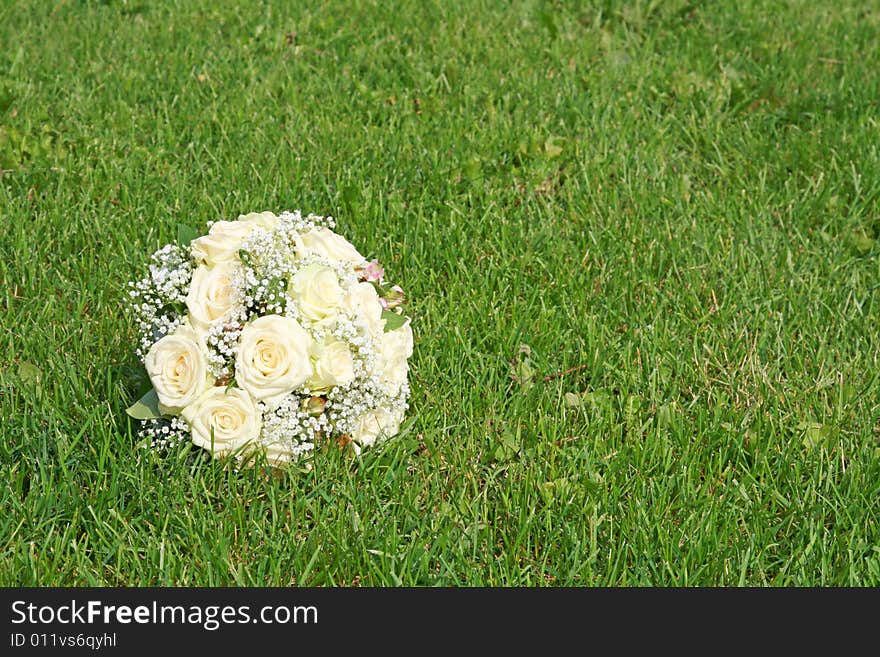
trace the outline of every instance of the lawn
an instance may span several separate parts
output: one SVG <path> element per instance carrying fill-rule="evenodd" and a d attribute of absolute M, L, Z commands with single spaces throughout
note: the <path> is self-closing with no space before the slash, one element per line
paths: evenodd
<path fill-rule="evenodd" d="M 879 586 L 880 580 L 880 3 L 874 0 L 715 3 L 686 0 L 663 2 L 431 2 L 15 1 L 0 5 L 0 479 L 0 585 L 102 585 Z M 143 274 L 151 251 L 174 239 L 178 222 L 197 226 L 250 211 L 296 209 L 335 216 L 339 230 L 408 290 L 416 344 L 411 364 L 412 404 L 400 437 L 357 458 L 328 448 L 306 468 L 234 470 L 191 446 L 162 456 L 135 448 L 137 426 L 124 413 L 144 382 L 125 285 Z"/>

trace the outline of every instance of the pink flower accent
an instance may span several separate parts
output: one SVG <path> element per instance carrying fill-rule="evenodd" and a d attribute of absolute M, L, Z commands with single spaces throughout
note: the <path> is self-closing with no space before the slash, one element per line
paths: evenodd
<path fill-rule="evenodd" d="M 366 279 L 368 281 L 379 281 L 384 275 L 384 269 L 378 261 L 379 260 L 374 260 L 369 263 L 365 269 Z"/>
<path fill-rule="evenodd" d="M 393 285 L 383 298 L 380 299 L 384 309 L 394 308 L 402 303 L 404 298 L 404 290 L 399 286 Z"/>

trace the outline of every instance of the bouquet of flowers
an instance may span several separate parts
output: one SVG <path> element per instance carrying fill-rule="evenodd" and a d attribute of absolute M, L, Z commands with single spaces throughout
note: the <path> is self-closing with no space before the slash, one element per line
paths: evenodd
<path fill-rule="evenodd" d="M 408 361 L 414 347 L 410 321 L 402 312 L 403 290 L 385 281 L 383 267 L 375 260 L 368 262 L 347 239 L 333 231 L 333 218 L 295 212 L 262 212 L 239 216 L 237 221 L 216 221 L 203 237 L 183 225 L 178 228 L 178 243 L 164 246 L 152 255 L 148 276 L 129 283 L 129 293 L 139 335 L 137 353 L 145 367 L 153 388 L 126 411 L 142 423 L 140 434 L 145 446 L 161 450 L 187 440 L 217 456 L 233 455 L 246 460 L 260 450 L 275 465 L 300 458 L 330 439 L 359 450 L 397 433 L 408 405 Z"/>

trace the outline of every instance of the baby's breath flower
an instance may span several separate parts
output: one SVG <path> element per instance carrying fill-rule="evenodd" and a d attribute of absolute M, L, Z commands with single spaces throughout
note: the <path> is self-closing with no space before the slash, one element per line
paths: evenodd
<path fill-rule="evenodd" d="M 139 280 L 128 282 L 130 306 L 133 311 L 139 340 L 136 350 L 138 356 L 142 361 L 151 346 L 158 340 L 174 331 L 185 317 L 186 311 L 186 299 L 193 272 L 193 264 L 188 254 L 177 245 L 169 244 L 156 251 L 151 257 L 148 275 Z"/>
<path fill-rule="evenodd" d="M 189 438 L 190 427 L 182 417 L 174 417 L 170 419 L 159 418 L 144 420 L 138 435 L 141 447 L 152 451 L 159 452 L 172 448 L 183 443 Z"/>

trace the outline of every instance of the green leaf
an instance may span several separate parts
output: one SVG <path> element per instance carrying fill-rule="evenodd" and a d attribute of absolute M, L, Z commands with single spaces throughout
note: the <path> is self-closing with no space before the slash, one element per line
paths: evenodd
<path fill-rule="evenodd" d="M 188 247 L 192 241 L 201 236 L 199 232 L 195 229 L 185 224 L 177 224 L 177 242 L 182 247 Z"/>
<path fill-rule="evenodd" d="M 510 377 L 521 386 L 522 390 L 528 390 L 533 386 L 536 379 L 536 373 L 531 358 L 532 351 L 529 345 L 522 343 L 518 347 L 516 358 L 511 360 Z"/>
<path fill-rule="evenodd" d="M 550 505 L 556 500 L 566 498 L 569 494 L 571 487 L 570 481 L 568 477 L 562 477 L 557 479 L 551 480 L 538 485 L 538 489 L 540 494 L 544 500 L 545 504 Z"/>
<path fill-rule="evenodd" d="M 875 241 L 871 235 L 863 229 L 855 230 L 850 233 L 850 241 L 858 254 L 864 256 L 871 252 L 875 245 Z"/>
<path fill-rule="evenodd" d="M 387 320 L 384 328 L 384 332 L 387 332 L 395 330 L 403 326 L 406 322 L 407 318 L 403 315 L 387 310 L 383 310 L 381 316 L 382 319 Z"/>
<path fill-rule="evenodd" d="M 12 92 L 6 87 L 2 87 L 0 90 L 0 113 L 4 113 L 11 107 L 14 100 L 14 96 Z"/>
<path fill-rule="evenodd" d="M 516 442 L 512 441 L 505 437 L 502 441 L 496 448 L 493 455 L 495 461 L 502 462 L 508 461 L 514 458 L 520 451 L 520 446 Z"/>
<path fill-rule="evenodd" d="M 818 422 L 802 422 L 797 427 L 804 432 L 803 439 L 803 446 L 808 449 L 814 449 L 826 446 L 835 433 L 834 427 Z"/>
<path fill-rule="evenodd" d="M 473 181 L 481 179 L 482 171 L 480 159 L 476 156 L 472 156 L 464 165 L 463 170 L 466 178 Z"/>
<path fill-rule="evenodd" d="M 608 412 L 613 404 L 613 397 L 611 393 L 603 388 L 589 392 L 584 392 L 583 397 L 584 401 L 589 404 L 592 410 L 597 411 Z"/>
<path fill-rule="evenodd" d="M 626 400 L 624 406 L 624 417 L 627 425 L 631 425 L 635 422 L 641 403 L 640 398 L 636 395 L 629 395 Z"/>
<path fill-rule="evenodd" d="M 527 358 L 523 358 L 515 366 L 511 375 L 514 380 L 519 383 L 524 390 L 533 387 L 536 376 L 534 368 L 532 367 L 531 360 Z"/>
<path fill-rule="evenodd" d="M 517 456 L 522 451 L 522 442 L 519 428 L 515 431 L 509 428 L 505 428 L 502 434 L 498 439 L 498 443 L 490 458 L 496 462 L 504 462 L 509 461 Z"/>
<path fill-rule="evenodd" d="M 675 419 L 676 406 L 674 401 L 658 406 L 656 413 L 657 426 L 660 428 L 669 428 L 673 426 Z"/>
<path fill-rule="evenodd" d="M 564 401 L 566 406 L 572 408 L 576 408 L 582 405 L 583 401 L 580 395 L 570 392 L 566 392 L 564 396 Z"/>
<path fill-rule="evenodd" d="M 548 158 L 555 158 L 562 154 L 563 150 L 562 146 L 558 145 L 553 138 L 550 138 L 545 141 L 544 148 L 545 153 Z"/>
<path fill-rule="evenodd" d="M 342 197 L 343 203 L 348 210 L 355 210 L 359 208 L 361 204 L 361 194 L 359 189 L 353 185 L 345 185 L 342 190 Z"/>
<path fill-rule="evenodd" d="M 545 10 L 538 12 L 538 20 L 547 31 L 551 40 L 557 39 L 558 34 L 558 28 L 554 20 L 553 14 L 550 11 Z"/>
<path fill-rule="evenodd" d="M 23 383 L 38 386 L 40 385 L 42 378 L 42 372 L 37 366 L 29 362 L 21 361 L 18 367 L 18 377 Z"/>
<path fill-rule="evenodd" d="M 161 417 L 162 413 L 159 409 L 159 401 L 155 390 L 151 388 L 143 397 L 126 409 L 126 413 L 133 418 L 140 420 L 152 419 Z"/>

